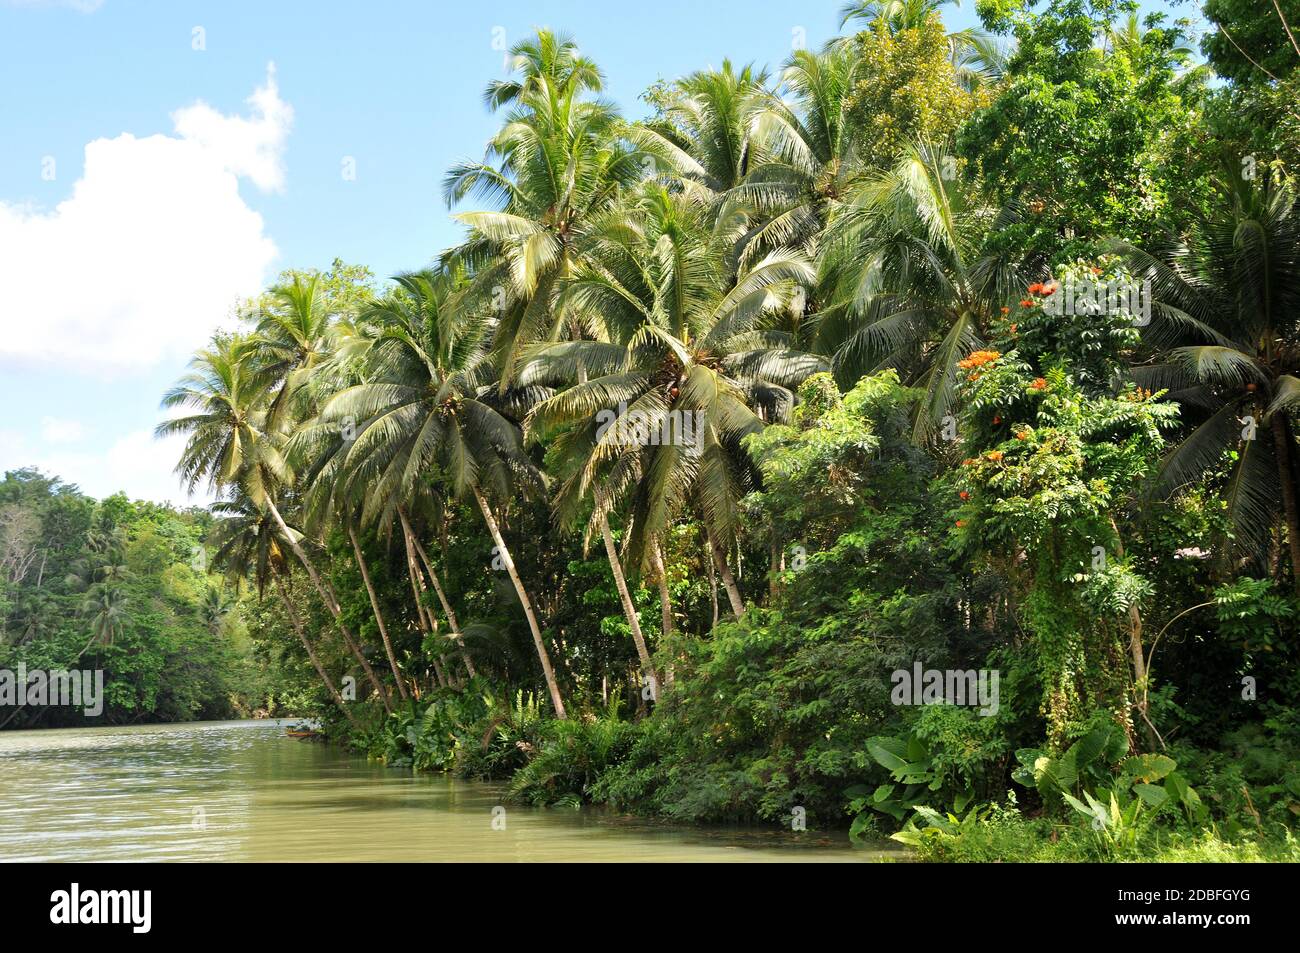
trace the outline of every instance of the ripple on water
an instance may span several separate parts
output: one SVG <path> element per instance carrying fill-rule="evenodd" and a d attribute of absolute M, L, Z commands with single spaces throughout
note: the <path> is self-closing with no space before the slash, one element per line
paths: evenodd
<path fill-rule="evenodd" d="M 492 809 L 501 803 L 499 787 L 384 768 L 329 747 L 287 738 L 283 722 L 263 721 L 0 733 L 0 860 L 346 861 L 351 860 L 653 861 L 870 860 L 902 857 L 896 848 L 854 849 L 843 835 L 734 829 L 686 829 L 598 812 L 507 806 L 506 830 L 492 829 Z"/>

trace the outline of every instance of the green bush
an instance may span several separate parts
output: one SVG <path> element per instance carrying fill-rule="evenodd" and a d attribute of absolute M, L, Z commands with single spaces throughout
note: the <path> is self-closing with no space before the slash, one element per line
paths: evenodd
<path fill-rule="evenodd" d="M 579 804 L 588 799 L 592 788 L 602 773 L 627 755 L 637 734 L 635 726 L 620 717 L 621 699 L 616 695 L 602 715 L 584 715 L 572 719 L 547 721 L 542 728 L 540 742 L 528 755 L 528 762 L 510 779 L 509 797 L 540 805 Z"/>

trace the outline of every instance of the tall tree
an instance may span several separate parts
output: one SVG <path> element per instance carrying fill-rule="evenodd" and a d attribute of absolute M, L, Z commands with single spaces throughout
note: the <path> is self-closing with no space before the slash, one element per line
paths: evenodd
<path fill-rule="evenodd" d="M 367 318 L 380 330 L 365 355 L 364 381 L 334 394 L 323 406 L 315 427 L 336 428 L 341 420 L 357 420 L 356 438 L 349 443 L 343 463 L 351 488 L 366 487 L 367 516 L 415 496 L 418 482 L 435 478 L 445 483 L 455 495 L 475 501 L 519 597 L 557 717 L 564 717 L 565 706 L 533 604 L 514 563 L 489 500 L 510 500 L 518 485 L 540 484 L 540 476 L 523 451 L 519 429 L 488 401 L 496 378 L 490 358 L 491 321 L 455 306 L 456 275 L 446 270 L 400 276 L 400 291 L 375 304 Z"/>
<path fill-rule="evenodd" d="M 536 406 L 529 417 L 530 430 L 541 438 L 564 428 L 558 444 L 577 464 L 560 493 L 572 502 L 588 497 L 599 480 L 604 489 L 597 495 L 596 529 L 610 506 L 626 501 L 632 528 L 627 548 L 638 570 L 648 559 L 648 547 L 687 506 L 693 507 L 707 525 L 716 550 L 725 552 L 739 521 L 739 501 L 755 476 L 739 446 L 744 437 L 762 427 L 762 415 L 780 414 L 789 404 L 789 385 L 823 366 L 818 359 L 791 351 L 783 334 L 763 330 L 774 315 L 787 309 L 797 289 L 814 277 L 809 262 L 798 253 L 776 250 L 752 265 L 729 290 L 723 280 L 725 248 L 709 241 L 707 208 L 701 201 L 649 183 L 635 208 L 645 218 L 640 229 L 611 228 L 598 243 L 599 252 L 565 284 L 563 308 L 600 316 L 607 340 L 566 342 L 534 348 L 526 381 L 560 386 L 559 392 Z M 744 611 L 737 587 L 728 587 L 736 612 Z"/>
<path fill-rule="evenodd" d="M 284 558 L 278 529 L 265 511 L 257 507 L 248 497 L 237 492 L 232 500 L 215 502 L 212 511 L 221 518 L 213 530 L 211 540 L 214 547 L 213 564 L 231 580 L 248 579 L 261 599 L 268 581 L 273 581 L 290 625 L 331 698 L 349 723 L 355 726 L 356 722 L 308 636 L 294 604 L 287 580 L 291 577 Z"/>
<path fill-rule="evenodd" d="M 290 528 L 276 502 L 276 494 L 293 481 L 278 444 L 282 442 L 268 426 L 266 379 L 256 366 L 253 354 L 259 342 L 236 337 L 219 341 L 194 355 L 190 371 L 163 397 L 162 408 L 197 412 L 163 421 L 155 430 L 157 437 L 185 435 L 188 439 L 176 469 L 191 491 L 203 481 L 218 491 L 237 488 L 270 514 L 285 541 L 305 569 L 347 643 L 386 708 L 391 707 L 386 692 L 342 618 L 341 608 L 332 587 L 322 578 L 301 543 L 301 534 Z"/>
<path fill-rule="evenodd" d="M 1294 188 L 1271 177 L 1259 182 L 1244 181 L 1232 166 L 1217 209 L 1199 224 L 1190 241 L 1158 257 L 1129 247 L 1129 256 L 1139 273 L 1151 279 L 1157 306 L 1146 339 L 1160 349 L 1164 361 L 1135 371 L 1140 383 L 1172 388 L 1193 425 L 1165 459 L 1159 476 L 1166 487 L 1177 488 L 1200 479 L 1207 471 L 1228 465 L 1227 503 L 1239 542 L 1262 561 L 1275 514 L 1283 517 L 1295 583 L 1300 592 L 1300 500 L 1294 418 L 1300 407 L 1300 209 Z"/>
<path fill-rule="evenodd" d="M 467 307 L 491 311 L 496 317 L 493 345 L 503 394 L 514 382 L 523 347 L 559 334 L 553 301 L 561 281 L 582 255 L 590 220 L 613 205 L 620 188 L 644 176 L 644 157 L 620 138 L 618 116 L 610 104 L 581 95 L 592 87 L 591 71 L 556 52 L 549 57 L 561 64 L 549 66 L 525 58 L 524 78 L 504 98 L 514 105 L 482 161 L 458 163 L 447 173 L 443 191 L 450 207 L 476 195 L 497 206 L 493 209 L 459 212 L 455 217 L 469 229 L 467 239 L 445 257 L 466 267 L 473 280 L 457 291 Z M 544 31 L 536 42 L 540 51 L 559 42 Z M 506 93 L 495 85 L 487 90 L 490 102 Z"/>
<path fill-rule="evenodd" d="M 900 370 L 926 390 L 915 419 L 914 438 L 925 439 L 952 408 L 959 361 L 980 343 L 995 318 L 1025 287 L 1012 259 L 993 243 L 998 230 L 1015 217 L 1009 210 L 994 216 L 973 187 L 958 176 L 956 159 L 940 147 L 924 144 L 911 146 L 893 168 L 866 178 L 856 185 L 831 223 L 822 246 L 818 350 L 831 356 L 840 382 L 848 383 L 867 373 L 890 367 Z"/>

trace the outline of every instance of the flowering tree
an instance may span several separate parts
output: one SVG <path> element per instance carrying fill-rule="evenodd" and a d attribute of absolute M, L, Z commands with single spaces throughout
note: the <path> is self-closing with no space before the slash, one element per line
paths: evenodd
<path fill-rule="evenodd" d="M 1043 709 L 1052 743 L 1061 745 L 1092 709 L 1107 708 L 1132 731 L 1131 707 L 1137 703 L 1145 679 L 1140 604 L 1152 588 L 1125 557 L 1122 525 L 1135 517 L 1131 494 L 1156 467 L 1165 442 L 1161 431 L 1173 424 L 1178 411 L 1161 396 L 1128 384 L 1111 391 L 1102 385 L 1099 370 L 1133 343 L 1120 327 L 1133 328 L 1133 315 L 1079 313 L 1073 308 L 1044 307 L 1060 287 L 1059 282 L 1032 285 L 1016 312 L 1005 315 L 995 343 L 1006 350 L 977 350 L 961 362 L 964 442 L 968 453 L 960 477 L 961 515 L 954 530 L 962 543 L 996 561 L 1026 595 L 1021 614 L 1030 629 L 1043 686 Z M 1091 269 L 1086 273 L 1108 281 L 1120 276 Z M 1123 653 L 1127 640 L 1132 670 L 1130 680 Z"/>

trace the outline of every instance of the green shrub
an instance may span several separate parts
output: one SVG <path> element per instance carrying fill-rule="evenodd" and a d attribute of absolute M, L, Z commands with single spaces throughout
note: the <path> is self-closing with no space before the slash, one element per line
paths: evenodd
<path fill-rule="evenodd" d="M 591 789 L 601 774 L 625 756 L 633 744 L 637 731 L 634 725 L 620 717 L 621 698 L 615 695 L 603 715 L 584 714 L 571 719 L 547 721 L 543 726 L 539 744 L 528 755 L 527 763 L 514 774 L 509 785 L 509 797 L 541 805 L 579 804 L 589 799 Z"/>

